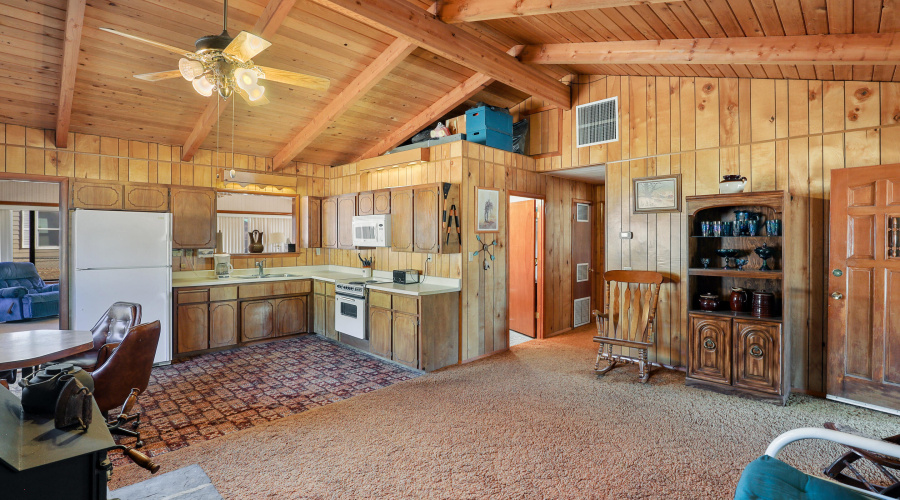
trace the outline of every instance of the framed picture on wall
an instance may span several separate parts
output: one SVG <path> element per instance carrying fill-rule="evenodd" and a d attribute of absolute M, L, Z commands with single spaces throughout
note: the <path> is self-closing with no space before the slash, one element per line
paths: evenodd
<path fill-rule="evenodd" d="M 669 175 L 639 178 L 633 179 L 633 213 L 654 213 L 681 212 L 681 174 Z"/>
<path fill-rule="evenodd" d="M 495 189 L 475 187 L 475 199 L 476 203 L 475 210 L 475 233 L 486 233 L 499 232 L 499 190 Z"/>

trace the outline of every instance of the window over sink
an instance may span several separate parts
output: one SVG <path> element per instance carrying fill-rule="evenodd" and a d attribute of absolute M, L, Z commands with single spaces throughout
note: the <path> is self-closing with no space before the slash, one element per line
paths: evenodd
<path fill-rule="evenodd" d="M 288 245 L 296 243 L 296 226 L 295 211 L 296 197 L 275 195 L 228 192 L 219 191 L 217 202 L 217 227 L 222 237 L 222 252 L 232 254 L 248 254 L 251 241 L 250 233 L 257 231 L 262 233 L 263 253 L 282 253 L 290 251 Z"/>

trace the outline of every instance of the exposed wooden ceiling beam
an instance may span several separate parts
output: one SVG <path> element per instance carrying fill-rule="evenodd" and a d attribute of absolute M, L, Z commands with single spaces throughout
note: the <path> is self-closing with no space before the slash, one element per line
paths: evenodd
<path fill-rule="evenodd" d="M 360 156 L 357 161 L 381 155 L 405 141 L 440 118 L 449 111 L 463 103 L 492 83 L 494 79 L 481 73 L 477 73 L 443 96 L 425 110 L 403 124 Z M 523 46 L 516 46 L 507 51 L 511 56 L 515 56 L 522 50 Z"/>
<path fill-rule="evenodd" d="M 729 38 L 689 39 L 550 44 L 527 46 L 520 56 L 521 61 L 533 64 L 754 64 L 809 65 L 813 64 L 844 65 L 864 64 L 873 65 L 900 65 L 900 33 L 879 34 L 850 34 Z"/>
<path fill-rule="evenodd" d="M 521 63 L 501 50 L 483 42 L 476 36 L 454 25 L 446 24 L 432 14 L 404 0 L 311 0 L 319 4 L 395 36 L 404 39 L 440 56 L 485 75 L 535 97 L 546 100 L 565 109 L 571 108 L 570 90 L 567 86 L 544 73 Z"/>
<path fill-rule="evenodd" d="M 83 24 L 86 0 L 68 0 L 67 4 L 65 34 L 61 69 L 60 88 L 58 103 L 55 143 L 58 148 L 66 148 L 73 104 L 75 81 Z"/>
<path fill-rule="evenodd" d="M 182 149 L 182 161 L 190 161 L 207 137 L 218 119 L 227 107 L 216 92 L 209 100 L 205 109 L 193 127 Z M 265 39 L 274 35 L 296 2 L 296 0 L 270 0 L 253 28 L 252 32 Z"/>
<path fill-rule="evenodd" d="M 276 171 L 282 169 L 305 148 L 310 144 L 338 118 L 413 52 L 417 46 L 403 39 L 398 38 L 358 76 L 333 100 L 321 111 L 314 116 L 312 120 L 277 153 L 274 158 L 274 167 Z"/>
<path fill-rule="evenodd" d="M 448 23 L 457 23 L 556 13 L 629 6 L 663 2 L 671 0 L 556 0 L 552 1 L 542 0 L 445 0 L 442 4 L 440 14 L 441 19 Z"/>

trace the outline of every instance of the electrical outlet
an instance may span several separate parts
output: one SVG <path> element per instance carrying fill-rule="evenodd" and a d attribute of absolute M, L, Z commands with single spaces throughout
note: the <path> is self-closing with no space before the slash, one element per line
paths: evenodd
<path fill-rule="evenodd" d="M 631 232 L 621 232 L 620 234 L 620 238 L 623 239 L 632 239 L 633 237 L 633 233 Z"/>
<path fill-rule="evenodd" d="M 468 261 L 471 262 L 474 260 L 474 252 L 469 252 L 468 255 Z"/>
<path fill-rule="evenodd" d="M 623 270 L 627 270 L 628 271 L 632 270 L 632 267 L 628 266 L 623 267 Z"/>
<path fill-rule="evenodd" d="M 321 248 L 316 248 L 315 251 L 315 255 L 317 256 L 321 255 Z"/>

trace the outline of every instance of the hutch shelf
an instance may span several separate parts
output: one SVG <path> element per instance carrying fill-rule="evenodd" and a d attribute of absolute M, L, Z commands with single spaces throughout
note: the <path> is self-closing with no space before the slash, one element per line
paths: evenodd
<path fill-rule="evenodd" d="M 688 218 L 688 297 L 689 352 L 686 385 L 768 401 L 784 405 L 790 396 L 790 350 L 789 324 L 784 318 L 789 317 L 790 305 L 786 299 L 783 275 L 790 269 L 787 260 L 790 229 L 786 224 L 788 205 L 783 191 L 692 196 L 686 199 Z M 702 222 L 734 221 L 738 211 L 749 212 L 762 221 L 755 236 L 703 236 Z M 751 306 L 753 292 L 768 292 L 774 295 L 769 317 L 754 316 Z M 742 271 L 734 267 L 734 258 L 725 270 L 726 261 L 715 252 L 721 249 L 737 249 L 737 258 L 748 260 Z M 747 302 L 741 310 L 732 312 L 729 298 L 733 288 L 743 288 L 747 293 Z M 720 303 L 714 310 L 703 310 L 700 305 L 701 294 L 714 294 Z M 775 251 L 768 261 L 768 269 L 762 269 L 764 261 L 753 251 L 764 244 Z M 781 220 L 781 229 L 778 235 L 767 235 L 764 220 Z"/>

